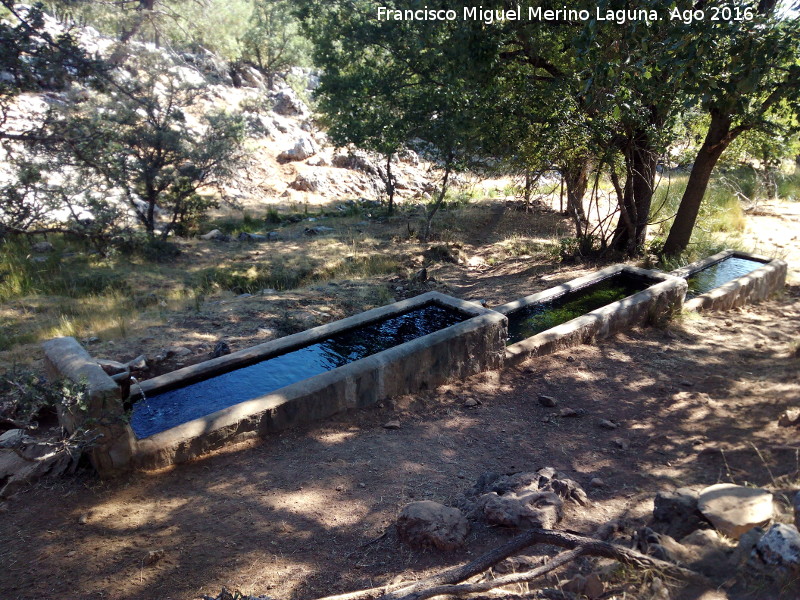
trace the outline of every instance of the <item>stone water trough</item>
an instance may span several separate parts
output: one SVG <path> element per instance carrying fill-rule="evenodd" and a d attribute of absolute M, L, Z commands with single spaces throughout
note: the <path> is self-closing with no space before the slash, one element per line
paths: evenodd
<path fill-rule="evenodd" d="M 786 261 L 728 249 L 704 259 L 672 271 L 672 275 L 687 279 L 689 286 L 684 309 L 694 311 L 731 309 L 749 303 L 762 301 L 784 287 L 787 274 L 787 265 Z"/>
<path fill-rule="evenodd" d="M 681 309 L 687 287 L 685 279 L 657 271 L 647 270 L 625 265 L 614 265 L 563 284 L 500 306 L 493 309 L 508 316 L 510 337 L 505 354 L 506 365 L 516 365 L 532 357 L 544 355 L 575 345 L 592 341 L 635 326 L 665 319 Z M 577 309 L 575 318 L 563 305 L 571 298 L 577 298 Z M 528 323 L 532 314 L 534 323 L 531 327 Z M 592 298 L 580 298 L 584 292 Z"/>
<path fill-rule="evenodd" d="M 131 398 L 124 397 L 120 388 L 74 338 L 57 338 L 44 343 L 47 369 L 54 379 L 65 377 L 87 385 L 88 397 L 84 410 L 61 410 L 60 421 L 70 432 L 83 425 L 104 434 L 101 443 L 92 450 L 92 462 L 102 476 L 134 468 L 156 468 L 186 461 L 222 446 L 327 417 L 343 410 L 368 407 L 388 397 L 415 392 L 502 366 L 507 334 L 506 316 L 472 303 L 432 291 L 411 299 L 392 304 L 159 376 L 132 387 Z M 263 372 L 244 379 L 245 372 L 275 359 L 281 381 L 293 381 L 276 389 L 259 391 Z M 332 353 L 337 357 L 333 367 L 300 379 L 291 376 L 294 366 L 310 364 L 308 351 L 327 361 Z M 398 323 L 397 346 L 387 343 L 370 346 L 358 332 L 377 332 L 379 336 L 391 335 L 381 329 L 382 325 Z M 182 392 L 189 403 L 203 405 L 210 412 L 182 420 L 180 402 L 171 397 Z M 441 327 L 428 333 L 431 328 L 427 310 L 438 313 Z M 345 342 L 357 346 L 358 353 L 336 347 Z M 250 396 L 237 396 L 237 387 L 252 388 Z M 294 365 L 286 363 L 285 357 L 298 353 Z M 424 325 L 418 338 L 409 328 Z M 217 378 L 227 383 L 215 388 Z M 132 413 L 127 409 L 134 400 Z"/>

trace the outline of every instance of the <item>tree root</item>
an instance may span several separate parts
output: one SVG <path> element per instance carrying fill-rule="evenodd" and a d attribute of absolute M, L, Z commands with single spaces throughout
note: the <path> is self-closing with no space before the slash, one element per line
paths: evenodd
<path fill-rule="evenodd" d="M 671 577 L 691 582 L 704 584 L 708 581 L 699 573 L 672 563 L 654 558 L 623 546 L 587 537 L 559 531 L 543 529 L 531 529 L 520 534 L 505 544 L 464 565 L 452 568 L 414 583 L 401 583 L 361 590 L 344 594 L 322 598 L 317 600 L 369 600 L 379 598 L 383 600 L 424 600 L 438 595 L 460 596 L 485 591 L 509 584 L 532 581 L 581 556 L 593 556 L 607 558 L 641 569 L 652 569 Z M 456 585 L 490 568 L 505 559 L 535 544 L 549 544 L 567 549 L 542 566 L 523 573 L 512 574 L 481 583 Z"/>

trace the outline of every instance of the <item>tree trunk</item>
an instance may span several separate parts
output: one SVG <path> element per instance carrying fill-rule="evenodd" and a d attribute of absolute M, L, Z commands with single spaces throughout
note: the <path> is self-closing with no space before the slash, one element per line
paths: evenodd
<path fill-rule="evenodd" d="M 534 180 L 532 174 L 530 170 L 526 169 L 525 171 L 524 188 L 524 192 L 523 199 L 524 197 L 524 202 L 527 206 L 530 202 L 532 192 Z"/>
<path fill-rule="evenodd" d="M 583 237 L 584 226 L 587 221 L 583 207 L 583 200 L 588 184 L 590 174 L 594 165 L 594 160 L 586 155 L 577 159 L 567 162 L 564 168 L 563 175 L 563 179 L 566 185 L 567 195 L 567 210 L 572 218 L 576 231 L 576 237 L 579 238 Z"/>
<path fill-rule="evenodd" d="M 453 154 L 449 153 L 445 161 L 445 169 L 441 188 L 437 198 L 426 215 L 425 228 L 424 230 L 423 241 L 427 242 L 430 237 L 432 226 L 432 219 L 443 203 L 445 198 L 448 184 L 453 162 Z"/>
<path fill-rule="evenodd" d="M 732 120 L 730 116 L 712 112 L 711 121 L 704 142 L 697 155 L 691 171 L 685 192 L 682 198 L 674 221 L 662 250 L 662 254 L 669 257 L 675 257 L 679 255 L 687 248 L 711 174 L 722 153 L 738 135 L 738 131 L 731 136 L 731 126 Z"/>
<path fill-rule="evenodd" d="M 392 215 L 394 211 L 394 196 L 396 188 L 396 180 L 393 175 L 391 170 L 392 156 L 391 152 L 386 155 L 386 178 L 384 181 L 385 186 L 388 197 L 388 214 Z"/>
<path fill-rule="evenodd" d="M 625 158 L 627 175 L 621 209 L 622 213 L 619 220 L 613 237 L 612 248 L 629 256 L 636 256 L 642 252 L 645 242 L 651 204 L 655 186 L 655 179 L 658 156 L 653 148 L 648 134 L 642 130 L 634 134 L 629 147 L 625 153 Z"/>

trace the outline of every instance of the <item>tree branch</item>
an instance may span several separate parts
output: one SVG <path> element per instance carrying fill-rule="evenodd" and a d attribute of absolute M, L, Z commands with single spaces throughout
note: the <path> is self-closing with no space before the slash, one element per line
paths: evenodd
<path fill-rule="evenodd" d="M 667 575 L 689 581 L 704 584 L 708 581 L 697 572 L 646 555 L 626 547 L 592 538 L 558 531 L 543 529 L 531 529 L 517 536 L 504 545 L 491 551 L 464 565 L 452 568 L 433 576 L 408 585 L 402 583 L 373 588 L 322 598 L 317 600 L 370 600 L 378 597 L 384 600 L 421 600 L 432 596 L 427 592 L 436 588 L 454 590 L 453 586 L 488 569 L 508 557 L 514 555 L 535 544 L 546 544 L 558 546 L 575 552 L 565 552 L 558 555 L 545 566 L 554 569 L 579 556 L 593 556 L 609 558 L 637 568 L 657 570 Z M 539 577 L 538 569 L 522 574 L 532 578 Z M 438 591 L 435 596 L 450 592 Z"/>
<path fill-rule="evenodd" d="M 474 593 L 486 591 L 506 585 L 528 582 L 543 576 L 572 561 L 584 554 L 584 547 L 580 546 L 574 549 L 563 552 L 552 558 L 544 565 L 526 572 L 509 574 L 505 576 L 482 582 L 471 584 L 436 586 L 423 591 L 404 596 L 398 600 L 424 600 L 431 597 L 443 595 L 459 597 Z M 388 595 L 387 600 L 394 596 Z"/>

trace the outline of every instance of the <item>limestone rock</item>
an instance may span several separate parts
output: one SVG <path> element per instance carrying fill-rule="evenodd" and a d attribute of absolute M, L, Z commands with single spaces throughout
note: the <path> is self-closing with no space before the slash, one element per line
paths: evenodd
<path fill-rule="evenodd" d="M 469 518 L 482 519 L 492 524 L 524 528 L 533 527 L 549 527 L 561 520 L 563 501 L 569 500 L 582 505 L 589 505 L 589 499 L 579 484 L 552 468 L 547 467 L 535 472 L 522 472 L 507 476 L 502 476 L 491 472 L 483 473 L 474 486 L 465 492 L 458 505 L 468 514 Z"/>
<path fill-rule="evenodd" d="M 218 358 L 224 355 L 227 355 L 231 353 L 231 350 L 228 344 L 225 341 L 221 340 L 216 343 L 212 352 L 212 358 Z"/>
<path fill-rule="evenodd" d="M 264 242 L 269 239 L 269 235 L 258 234 L 254 234 L 245 232 L 240 232 L 236 239 L 241 242 Z"/>
<path fill-rule="evenodd" d="M 556 399 L 550 396 L 540 394 L 538 397 L 538 401 L 542 406 L 549 407 L 556 407 L 557 403 Z"/>
<path fill-rule="evenodd" d="M 630 447 L 630 443 L 627 439 L 621 438 L 614 438 L 612 441 L 619 449 L 624 450 L 628 450 Z"/>
<path fill-rule="evenodd" d="M 552 528 L 560 521 L 563 515 L 563 503 L 556 493 L 550 492 L 533 492 L 526 494 L 506 494 L 502 496 L 493 491 L 479 498 L 479 505 L 486 521 L 490 524 L 524 529 L 533 528 Z"/>
<path fill-rule="evenodd" d="M 140 355 L 127 363 L 127 366 L 132 370 L 139 370 L 137 371 L 146 370 L 148 367 L 147 361 L 145 355 Z"/>
<path fill-rule="evenodd" d="M 299 161 L 304 160 L 316 154 L 318 151 L 316 144 L 309 137 L 302 137 L 298 139 L 293 147 L 281 153 L 277 158 L 281 162 Z"/>
<path fill-rule="evenodd" d="M 453 550 L 463 546 L 469 530 L 469 523 L 458 509 L 444 506 L 432 501 L 418 501 L 406 505 L 401 511 L 396 524 L 397 529 L 400 539 L 412 546 L 431 546 L 443 550 Z"/>
<path fill-rule="evenodd" d="M 686 551 L 684 547 L 671 536 L 664 534 L 660 534 L 648 527 L 644 527 L 636 532 L 635 536 L 637 548 L 644 554 L 663 560 L 678 563 L 682 562 Z"/>
<path fill-rule="evenodd" d="M 306 165 L 317 167 L 325 167 L 330 166 L 328 160 L 324 156 L 316 155 L 306 161 Z"/>
<path fill-rule="evenodd" d="M 695 531 L 679 540 L 685 551 L 682 561 L 693 569 L 712 576 L 719 573 L 726 573 L 730 563 L 729 557 L 733 548 L 726 543 L 717 531 L 709 529 Z"/>
<path fill-rule="evenodd" d="M 800 573 L 800 533 L 795 526 L 781 523 L 773 524 L 756 544 L 755 550 L 763 562 L 768 565 L 784 568 L 791 572 Z"/>
<path fill-rule="evenodd" d="M 587 495 L 580 485 L 575 481 L 571 479 L 563 477 L 559 477 L 551 480 L 549 486 L 558 496 L 566 500 L 570 500 L 582 506 L 588 506 L 590 503 Z"/>
<path fill-rule="evenodd" d="M 230 237 L 222 232 L 218 229 L 214 229 L 209 232 L 205 234 L 198 236 L 202 239 L 208 241 L 229 241 Z"/>
<path fill-rule="evenodd" d="M 732 564 L 739 566 L 744 566 L 753 555 L 754 549 L 761 538 L 764 534 L 764 530 L 759 527 L 755 527 L 742 534 L 739 540 L 732 558 Z"/>
<path fill-rule="evenodd" d="M 309 113 L 309 109 L 291 88 L 285 88 L 272 95 L 273 107 L 273 111 L 279 115 L 288 116 L 305 116 Z"/>
<path fill-rule="evenodd" d="M 332 159 L 332 166 L 339 168 L 361 171 L 369 175 L 377 176 L 380 172 L 381 168 L 375 164 L 365 152 L 358 150 L 353 152 L 341 152 L 334 155 Z"/>
<path fill-rule="evenodd" d="M 788 427 L 800 425 L 800 408 L 789 408 L 781 414 L 779 418 L 778 425 L 782 427 Z"/>
<path fill-rule="evenodd" d="M 326 182 L 318 173 L 309 172 L 304 174 L 302 173 L 297 175 L 295 179 L 289 184 L 289 188 L 300 191 L 315 192 L 323 191 L 324 187 L 326 186 Z"/>
<path fill-rule="evenodd" d="M 334 229 L 329 227 L 323 226 L 315 226 L 317 227 L 304 228 L 304 235 L 311 236 L 320 235 L 334 231 Z"/>
<path fill-rule="evenodd" d="M 16 448 L 21 446 L 31 439 L 27 436 L 24 430 L 20 429 L 11 429 L 0 435 L 0 448 Z"/>
<path fill-rule="evenodd" d="M 742 534 L 756 526 L 763 525 L 773 517 L 773 495 L 763 489 L 743 487 L 732 484 L 716 484 L 702 490 L 698 497 L 698 509 L 716 528 L 724 534 L 737 540 Z"/>
<path fill-rule="evenodd" d="M 191 350 L 185 347 L 179 346 L 173 346 L 166 350 L 167 355 L 173 357 L 184 357 L 192 354 Z"/>
<path fill-rule="evenodd" d="M 399 421 L 397 420 L 393 420 L 385 423 L 383 426 L 384 429 L 395 430 L 400 429 L 401 425 Z"/>

